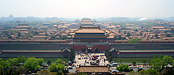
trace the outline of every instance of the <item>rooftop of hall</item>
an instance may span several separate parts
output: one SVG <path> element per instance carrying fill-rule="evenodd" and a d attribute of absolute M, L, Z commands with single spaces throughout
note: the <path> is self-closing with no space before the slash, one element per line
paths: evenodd
<path fill-rule="evenodd" d="M 99 29 L 100 31 L 100 26 L 80 26 L 79 30 L 80 29 Z"/>
<path fill-rule="evenodd" d="M 92 19 L 88 18 L 84 17 L 86 18 L 82 18 L 82 20 L 90 20 Z"/>
<path fill-rule="evenodd" d="M 86 39 L 84 38 L 89 38 L 93 39 L 98 38 L 106 39 L 108 37 L 105 35 L 75 35 L 74 38 L 80 39 L 81 38 Z"/>
<path fill-rule="evenodd" d="M 106 33 L 104 31 L 97 29 L 84 29 L 80 30 L 74 32 L 76 33 Z"/>
<path fill-rule="evenodd" d="M 81 22 L 79 23 L 82 25 L 93 25 L 95 23 L 89 18 L 82 18 Z"/>
<path fill-rule="evenodd" d="M 95 26 L 97 27 L 93 26 L 80 26 L 80 28 L 74 32 L 77 33 L 104 33 L 106 32 L 100 29 L 100 26 Z"/>
<path fill-rule="evenodd" d="M 78 66 L 80 67 L 76 69 L 76 72 L 111 72 L 109 67 L 105 66 Z"/>

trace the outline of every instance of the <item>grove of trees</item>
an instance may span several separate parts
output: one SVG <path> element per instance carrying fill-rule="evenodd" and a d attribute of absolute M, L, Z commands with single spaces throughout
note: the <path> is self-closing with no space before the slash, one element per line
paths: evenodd
<path fill-rule="evenodd" d="M 166 68 L 168 64 L 172 64 L 173 60 L 174 59 L 170 56 L 165 55 L 164 57 L 161 55 L 158 57 L 156 54 L 153 59 L 152 59 L 150 64 L 151 68 L 156 70 L 160 72 L 161 71 L 163 70 L 166 65 Z"/>
<path fill-rule="evenodd" d="M 23 55 L 22 57 L 12 58 L 10 58 L 5 61 L 3 61 L 0 57 L 0 75 L 16 75 L 25 74 L 29 74 L 34 72 L 35 73 L 42 68 L 39 67 L 42 66 L 43 66 L 44 61 L 45 63 L 44 58 L 37 58 L 33 57 L 25 58 Z M 43 71 L 39 72 L 39 74 L 37 75 L 43 74 L 47 74 L 53 72 L 54 72 L 58 75 L 62 75 L 62 73 L 68 73 L 68 70 L 65 70 L 64 67 L 65 67 L 63 63 L 61 62 L 64 62 L 60 59 L 58 59 L 53 63 L 50 61 L 48 61 L 49 66 L 47 71 Z"/>
<path fill-rule="evenodd" d="M 129 72 L 129 66 L 125 64 L 121 65 L 120 65 L 117 67 L 115 68 L 120 72 Z"/>

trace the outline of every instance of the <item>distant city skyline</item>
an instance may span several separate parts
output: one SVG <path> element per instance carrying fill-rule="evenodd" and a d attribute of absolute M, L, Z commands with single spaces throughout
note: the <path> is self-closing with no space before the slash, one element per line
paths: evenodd
<path fill-rule="evenodd" d="M 46 18 L 44 17 L 53 17 L 74 18 L 81 18 L 85 17 L 94 18 L 100 18 L 119 17 L 163 17 L 174 17 L 174 13 L 173 6 L 174 0 L 0 0 L 0 17 L 7 17 L 11 14 L 13 14 L 14 17 L 26 17 L 30 16 Z"/>

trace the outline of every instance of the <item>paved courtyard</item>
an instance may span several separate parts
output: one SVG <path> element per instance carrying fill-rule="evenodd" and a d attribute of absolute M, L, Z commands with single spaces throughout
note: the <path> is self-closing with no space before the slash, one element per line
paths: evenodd
<path fill-rule="evenodd" d="M 106 59 L 106 57 L 104 53 L 90 53 L 86 54 L 81 53 L 77 54 L 76 53 L 75 60 L 77 62 L 73 64 L 77 67 L 79 67 L 79 65 L 92 65 L 90 63 L 99 65 L 103 66 L 109 64 L 109 63 Z M 96 56 L 96 60 L 95 58 Z"/>
<path fill-rule="evenodd" d="M 106 66 L 108 64 L 110 64 L 107 59 L 104 53 L 90 53 L 86 54 L 82 53 L 76 53 L 75 58 L 76 63 L 73 63 L 74 66 L 72 68 L 74 69 L 69 69 L 70 74 L 71 73 L 75 73 L 77 67 L 79 67 L 79 65 L 88 65 L 86 66 L 93 65 Z M 116 70 L 116 67 L 110 67 L 110 70 Z M 97 57 L 97 59 L 93 59 L 96 58 Z"/>

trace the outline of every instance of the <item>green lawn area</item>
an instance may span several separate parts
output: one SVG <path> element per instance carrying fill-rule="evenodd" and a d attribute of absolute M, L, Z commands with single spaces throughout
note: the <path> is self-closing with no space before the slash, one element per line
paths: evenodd
<path fill-rule="evenodd" d="M 154 58 L 113 58 L 113 61 L 117 62 L 115 63 L 120 63 L 121 60 L 123 64 L 124 63 L 132 63 L 132 61 L 135 61 L 137 63 L 142 63 L 143 60 L 146 60 L 148 62 Z"/>

